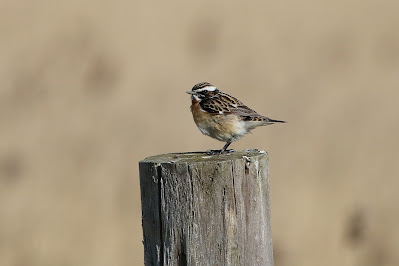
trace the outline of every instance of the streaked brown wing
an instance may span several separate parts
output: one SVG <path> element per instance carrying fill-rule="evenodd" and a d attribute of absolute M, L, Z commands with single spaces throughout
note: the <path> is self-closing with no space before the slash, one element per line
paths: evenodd
<path fill-rule="evenodd" d="M 270 119 L 257 113 L 257 112 L 250 108 L 246 106 L 242 106 L 235 108 L 232 113 L 240 117 L 241 117 L 242 120 L 247 121 L 269 121 Z"/>
<path fill-rule="evenodd" d="M 236 115 L 245 121 L 259 121 L 266 122 L 266 124 L 272 124 L 277 122 L 281 123 L 285 123 L 285 121 L 275 120 L 261 115 L 252 109 L 245 105 L 240 101 L 236 98 L 225 93 L 221 92 L 216 95 L 208 99 L 202 100 L 200 103 L 201 108 L 206 111 L 212 114 L 232 114 Z"/>
<path fill-rule="evenodd" d="M 217 96 L 221 101 L 226 103 L 232 107 L 235 108 L 233 107 L 241 106 L 245 106 L 241 101 L 234 97 L 223 92 L 219 92 L 219 94 Z"/>
<path fill-rule="evenodd" d="M 244 105 L 241 101 L 234 97 L 225 93 L 221 92 L 216 95 L 208 99 L 202 100 L 200 103 L 201 108 L 206 111 L 210 113 L 217 114 L 235 114 L 242 117 L 251 116 L 261 116 L 250 108 Z"/>
<path fill-rule="evenodd" d="M 225 113 L 223 114 L 231 113 L 229 106 L 221 101 L 220 99 L 216 98 L 213 97 L 213 98 L 203 100 L 199 103 L 202 109 L 212 114 L 218 114 Z"/>

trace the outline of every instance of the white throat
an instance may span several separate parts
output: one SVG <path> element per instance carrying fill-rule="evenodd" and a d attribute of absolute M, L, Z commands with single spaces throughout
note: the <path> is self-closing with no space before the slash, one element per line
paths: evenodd
<path fill-rule="evenodd" d="M 201 100 L 197 95 L 192 95 L 193 98 L 198 101 L 202 101 Z"/>

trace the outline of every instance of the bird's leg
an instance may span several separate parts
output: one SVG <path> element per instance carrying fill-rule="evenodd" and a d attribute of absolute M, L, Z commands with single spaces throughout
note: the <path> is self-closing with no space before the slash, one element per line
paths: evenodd
<path fill-rule="evenodd" d="M 233 152 L 235 151 L 233 149 L 227 150 L 227 148 L 232 142 L 233 141 L 228 141 L 221 150 L 208 150 L 206 153 L 209 155 L 214 155 Z"/>
<path fill-rule="evenodd" d="M 220 152 L 222 153 L 226 152 L 226 150 L 228 147 L 232 142 L 230 139 L 224 146 L 221 150 Z"/>

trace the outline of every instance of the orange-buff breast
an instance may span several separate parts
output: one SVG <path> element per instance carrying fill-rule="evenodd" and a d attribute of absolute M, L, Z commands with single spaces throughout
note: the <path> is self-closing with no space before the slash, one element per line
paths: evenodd
<path fill-rule="evenodd" d="M 193 116 L 193 118 L 197 126 L 202 133 L 218 140 L 226 142 L 230 140 L 234 141 L 242 137 L 246 133 L 241 122 L 236 115 L 211 114 L 201 109 L 199 102 L 194 99 L 192 102 L 191 109 Z"/>

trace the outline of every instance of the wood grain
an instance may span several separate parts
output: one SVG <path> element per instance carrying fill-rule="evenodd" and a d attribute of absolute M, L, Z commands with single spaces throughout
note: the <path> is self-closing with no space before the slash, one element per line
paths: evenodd
<path fill-rule="evenodd" d="M 252 151 L 242 151 L 223 155 L 211 156 L 201 153 L 168 154 L 150 157 L 140 162 L 140 180 L 142 204 L 145 265 L 273 265 L 273 254 L 270 209 L 270 199 L 268 173 L 268 158 L 266 152 Z"/>

